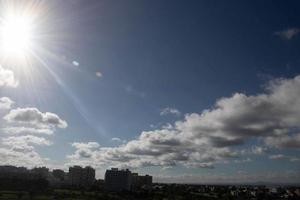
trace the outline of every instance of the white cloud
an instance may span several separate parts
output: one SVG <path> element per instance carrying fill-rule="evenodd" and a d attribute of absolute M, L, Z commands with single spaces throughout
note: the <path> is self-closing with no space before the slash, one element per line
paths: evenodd
<path fill-rule="evenodd" d="M 289 29 L 288 29 L 280 31 L 275 32 L 274 34 L 284 39 L 289 40 L 295 37 L 300 33 L 300 29 L 298 28 L 291 28 Z"/>
<path fill-rule="evenodd" d="M 274 154 L 276 155 L 271 155 L 270 154 L 269 159 L 274 160 L 289 160 L 291 162 L 296 162 L 300 161 L 300 158 L 294 156 L 290 156 L 281 154 Z"/>
<path fill-rule="evenodd" d="M 39 134 L 52 135 L 54 132 L 54 130 L 50 128 L 39 128 L 29 127 L 19 126 L 21 127 L 16 126 L 14 127 L 6 127 L 1 129 L 2 132 L 6 134 L 14 134 L 12 135 L 21 134 Z"/>
<path fill-rule="evenodd" d="M 76 160 L 77 165 L 94 165 L 94 163 L 92 164 L 87 164 L 89 163 L 84 164 L 82 163 L 85 163 L 86 159 L 92 159 L 92 157 L 94 154 L 95 149 L 97 149 L 101 146 L 96 142 L 94 142 L 82 143 L 76 142 L 71 144 L 73 145 L 71 146 L 75 147 L 76 150 L 74 154 L 67 157 L 73 161 Z"/>
<path fill-rule="evenodd" d="M 0 149 L 0 162 L 3 164 L 7 164 L 21 166 L 35 166 L 44 164 L 45 159 L 42 158 L 35 150 L 35 145 L 43 146 L 47 146 L 52 145 L 50 141 L 45 139 L 45 138 L 33 136 L 31 135 L 27 135 L 25 136 L 14 136 L 3 138 L 2 141 Z"/>
<path fill-rule="evenodd" d="M 97 142 L 93 142 L 83 143 L 76 142 L 71 144 L 73 145 L 72 146 L 79 149 L 85 148 L 87 149 L 91 149 L 100 147 L 100 146 Z"/>
<path fill-rule="evenodd" d="M 99 71 L 98 71 L 94 74 L 99 78 L 101 78 L 103 76 L 101 72 Z"/>
<path fill-rule="evenodd" d="M 260 155 L 264 154 L 267 150 L 268 152 L 268 148 L 266 147 L 262 147 L 256 146 L 252 148 L 252 150 L 253 154 Z"/>
<path fill-rule="evenodd" d="M 275 155 L 270 155 L 269 158 L 270 159 L 274 160 L 283 159 L 287 157 L 282 154 L 277 154 Z"/>
<path fill-rule="evenodd" d="M 180 165 L 188 167 L 201 167 L 212 168 L 214 164 L 227 162 L 241 154 L 235 151 L 233 147 L 247 143 L 250 139 L 255 140 L 263 141 L 266 146 L 261 148 L 256 148 L 250 151 L 256 154 L 261 154 L 271 148 L 300 148 L 300 143 L 299 136 L 292 131 L 300 128 L 300 75 L 292 79 L 278 79 L 274 80 L 269 83 L 265 93 L 261 94 L 248 96 L 241 93 L 234 94 L 230 97 L 219 99 L 211 110 L 204 110 L 201 114 L 196 113 L 186 114 L 184 119 L 174 123 L 170 129 L 163 128 L 152 131 L 145 131 L 141 133 L 137 139 L 128 142 L 117 147 L 100 147 L 86 150 L 77 146 L 75 153 L 69 156 L 70 161 L 75 163 L 81 160 L 81 155 L 79 152 L 83 150 L 86 154 L 84 162 L 99 165 L 104 164 L 114 166 L 132 167 L 155 166 L 171 166 Z M 248 162 L 250 159 L 239 159 L 239 162 Z"/>
<path fill-rule="evenodd" d="M 112 141 L 117 142 L 121 142 L 123 141 L 119 138 L 115 137 L 111 139 Z"/>
<path fill-rule="evenodd" d="M 46 112 L 44 113 L 40 111 L 36 108 L 18 108 L 12 110 L 5 116 L 4 117 L 5 120 L 12 123 L 20 123 L 34 125 L 38 127 L 53 127 L 66 128 L 67 126 L 67 122 L 63 120 L 56 114 L 50 112 Z"/>
<path fill-rule="evenodd" d="M 11 149 L 5 148 L 0 147 L 0 161 L 2 165 L 11 165 L 18 166 L 33 167 L 45 165 L 44 159 L 35 151 L 33 150 L 24 152 Z"/>
<path fill-rule="evenodd" d="M 52 145 L 50 141 L 45 139 L 45 138 L 33 136 L 31 135 L 27 135 L 25 136 L 14 136 L 3 138 L 2 139 L 0 149 L 0 161 L 2 165 L 10 165 L 21 166 L 32 167 L 44 165 L 46 164 L 46 158 L 42 158 L 36 151 L 34 146 L 38 145 L 41 146 L 47 146 Z"/>
<path fill-rule="evenodd" d="M 18 82 L 19 81 L 15 80 L 14 72 L 8 69 L 3 68 L 0 64 L 0 87 L 5 87 L 3 86 L 12 87 L 16 87 L 18 86 Z"/>
<path fill-rule="evenodd" d="M 10 98 L 6 97 L 1 97 L 0 100 L 0 110 L 3 109 L 10 109 L 11 107 L 14 103 Z"/>
<path fill-rule="evenodd" d="M 268 146 L 279 148 L 300 148 L 300 133 L 296 134 L 292 135 L 294 136 L 286 135 L 282 135 L 275 137 L 267 137 L 265 141 Z"/>
<path fill-rule="evenodd" d="M 19 108 L 10 110 L 3 118 L 3 121 L 1 121 L 1 125 L 0 132 L 3 133 L 0 138 L 0 161 L 2 165 L 11 165 L 31 167 L 45 165 L 49 166 L 50 160 L 39 155 L 39 154 L 36 150 L 36 146 L 47 146 L 52 145 L 51 141 L 43 137 L 37 136 L 31 134 L 42 135 L 52 135 L 57 128 L 67 128 L 67 123 L 54 113 L 46 112 L 45 113 L 41 112 L 36 108 Z M 9 110 L 14 102 L 7 98 L 0 98 L 2 105 Z"/>
<path fill-rule="evenodd" d="M 73 62 L 72 60 L 72 64 L 75 66 L 79 66 L 80 65 L 79 62 L 74 60 Z"/>
<path fill-rule="evenodd" d="M 300 158 L 296 157 L 291 157 L 289 160 L 292 162 L 296 162 L 300 161 Z"/>
<path fill-rule="evenodd" d="M 167 108 L 163 108 L 160 113 L 161 116 L 170 115 L 170 114 L 178 116 L 181 114 L 179 110 L 175 108 L 165 107 Z"/>
<path fill-rule="evenodd" d="M 146 96 L 146 94 L 145 93 L 140 91 L 129 85 L 125 87 L 125 91 L 130 94 L 141 98 L 145 98 Z"/>
<path fill-rule="evenodd" d="M 13 147 L 18 148 L 22 146 L 28 146 L 29 144 L 40 145 L 44 145 L 48 146 L 52 143 L 51 142 L 42 137 L 39 137 L 31 135 L 28 135 L 24 136 L 13 136 L 5 138 L 2 139 L 2 144 Z"/>
<path fill-rule="evenodd" d="M 245 163 L 254 161 L 250 158 L 248 158 L 244 159 L 234 160 L 235 163 Z"/>

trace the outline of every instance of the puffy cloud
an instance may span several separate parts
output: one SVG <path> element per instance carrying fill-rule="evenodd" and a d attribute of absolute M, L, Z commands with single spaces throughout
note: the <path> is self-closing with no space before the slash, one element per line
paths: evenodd
<path fill-rule="evenodd" d="M 288 29 L 280 31 L 275 32 L 274 34 L 284 39 L 289 40 L 295 37 L 300 33 L 300 29 L 298 28 L 291 28 L 289 29 Z"/>
<path fill-rule="evenodd" d="M 71 145 L 74 147 L 75 147 L 76 151 L 74 155 L 70 156 L 70 158 L 91 158 L 93 153 L 93 150 L 101 146 L 98 143 L 94 142 L 82 143 L 78 143 L 76 142 Z"/>
<path fill-rule="evenodd" d="M 0 110 L 3 109 L 10 109 L 11 107 L 14 103 L 10 98 L 6 97 L 1 97 L 0 100 Z"/>
<path fill-rule="evenodd" d="M 37 145 L 42 146 L 46 146 L 51 145 L 51 142 L 42 137 L 38 137 L 30 135 L 25 135 L 27 136 L 14 136 L 3 138 L 2 138 L 0 150 L 0 162 L 3 164 L 13 165 L 20 166 L 24 166 L 31 167 L 44 165 L 46 159 L 42 158 L 35 150 L 34 146 Z"/>
<path fill-rule="evenodd" d="M 178 109 L 174 108 L 166 107 L 167 108 L 163 108 L 160 113 L 161 116 L 170 115 L 170 114 L 178 116 L 182 114 L 181 113 Z"/>
<path fill-rule="evenodd" d="M 25 135 L 27 136 L 14 136 L 3 138 L 2 141 L 0 149 L 0 162 L 3 164 L 15 165 L 20 166 L 26 166 L 31 167 L 45 164 L 45 159 L 42 158 L 35 150 L 34 146 L 37 145 L 42 146 L 46 146 L 51 145 L 51 142 L 42 137 L 38 137 L 30 135 Z"/>
<path fill-rule="evenodd" d="M 8 69 L 3 68 L 0 64 L 0 87 L 8 86 L 9 87 L 17 87 L 18 85 L 18 81 L 15 80 L 14 72 Z"/>
<path fill-rule="evenodd" d="M 251 139 L 254 140 L 264 141 L 266 147 L 252 149 L 251 153 L 261 154 L 269 148 L 299 148 L 300 144 L 299 135 L 294 133 L 294 129 L 300 129 L 300 75 L 292 79 L 277 79 L 270 82 L 267 86 L 265 94 L 250 95 L 250 96 L 240 93 L 235 93 L 230 97 L 218 99 L 215 106 L 208 110 L 204 110 L 201 114 L 193 113 L 185 115 L 184 119 L 176 122 L 172 126 L 152 131 L 145 131 L 140 134 L 138 138 L 130 141 L 117 147 L 100 147 L 86 150 L 77 146 L 74 154 L 69 156 L 70 160 L 80 161 L 80 158 L 85 156 L 85 162 L 100 164 L 107 164 L 113 166 L 139 167 L 144 166 L 169 166 L 180 165 L 188 167 L 203 167 L 212 168 L 215 163 L 220 163 L 227 162 L 241 154 L 234 150 L 236 146 L 244 144 Z M 249 159 L 239 159 L 238 162 L 247 161 L 248 163 Z M 83 149 L 87 154 L 79 153 Z"/>
<path fill-rule="evenodd" d="M 80 143 L 76 142 L 72 144 L 72 146 L 78 149 L 83 149 L 81 148 L 89 149 L 98 148 L 100 145 L 96 142 Z"/>
<path fill-rule="evenodd" d="M 32 167 L 41 166 L 45 164 L 44 160 L 37 152 L 32 149 L 30 151 L 22 152 L 24 151 L 19 151 L 12 149 L 4 148 L 0 147 L 0 161 L 2 165 L 10 165 L 19 166 Z"/>
<path fill-rule="evenodd" d="M 42 135 L 49 135 L 53 134 L 57 127 L 62 128 L 67 127 L 67 123 L 54 113 L 46 112 L 45 113 L 41 112 L 36 108 L 17 108 L 9 111 L 3 118 L 4 119 L 1 124 L 0 132 L 3 133 L 0 138 L 0 162 L 4 164 L 31 167 L 45 165 L 49 165 L 49 159 L 41 157 L 34 147 L 39 146 L 48 146 L 52 144 L 52 142 L 44 137 L 38 137 L 31 134 Z M 14 102 L 8 98 L 0 98 L 2 104 L 5 104 L 5 108 L 10 109 Z"/>
<path fill-rule="evenodd" d="M 53 127 L 66 128 L 67 126 L 67 122 L 63 120 L 56 114 L 50 112 L 46 112 L 44 113 L 40 111 L 36 108 L 18 108 L 10 111 L 4 118 L 7 122 L 21 123 L 34 125 L 40 127 Z"/>
<path fill-rule="evenodd" d="M 204 147 L 198 147 L 192 144 L 188 145 L 189 141 L 184 141 L 177 137 L 176 132 L 167 130 L 159 130 L 161 131 L 147 132 L 143 132 L 138 139 L 130 141 L 127 143 L 118 147 L 100 147 L 94 146 L 91 149 L 89 143 L 74 143 L 72 146 L 76 148 L 76 152 L 68 157 L 72 163 L 87 163 L 94 166 L 97 165 L 107 165 L 121 167 L 129 167 L 133 168 L 147 166 L 173 166 L 179 164 L 189 167 L 213 168 L 213 162 L 220 161 L 225 158 L 231 158 L 237 156 L 227 148 L 217 148 L 219 149 Z"/>
<path fill-rule="evenodd" d="M 176 129 L 184 136 L 192 139 L 199 143 L 209 143 L 213 146 L 217 147 L 226 146 L 232 146 L 245 143 L 246 139 L 261 137 L 259 138 L 278 137 L 287 136 L 290 131 L 295 128 L 299 128 L 300 120 L 300 76 L 298 76 L 293 79 L 280 79 L 270 82 L 267 88 L 267 93 L 253 96 L 246 96 L 245 94 L 237 93 L 228 98 L 223 98 L 217 101 L 215 106 L 213 109 L 204 111 L 200 114 L 193 113 L 185 116 L 185 120 L 176 122 Z M 298 141 L 292 146 L 297 148 Z"/>

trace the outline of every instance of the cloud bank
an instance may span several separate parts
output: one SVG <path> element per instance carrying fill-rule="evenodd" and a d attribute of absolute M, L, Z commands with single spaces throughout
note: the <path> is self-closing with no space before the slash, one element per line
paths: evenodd
<path fill-rule="evenodd" d="M 92 147 L 73 145 L 75 149 L 75 153 L 68 156 L 70 163 L 88 163 L 95 166 L 100 165 L 107 165 L 123 167 L 164 166 L 174 166 L 179 165 L 187 167 L 206 168 L 212 168 L 218 163 L 224 163 L 237 158 L 240 154 L 235 147 L 245 145 L 250 139 L 263 141 L 265 147 L 253 149 L 253 153 L 259 154 L 263 154 L 267 148 L 287 148 L 300 149 L 300 75 L 292 79 L 277 79 L 269 82 L 265 89 L 265 93 L 254 95 L 248 95 L 241 93 L 236 93 L 229 97 L 219 99 L 211 109 L 204 110 L 202 113 L 196 113 L 186 114 L 183 120 L 179 120 L 167 129 L 162 128 L 157 130 L 142 132 L 138 138 L 130 141 L 117 147 L 101 147 L 98 143 Z M 236 162 L 246 162 L 251 161 L 248 159 L 242 159 Z"/>
<path fill-rule="evenodd" d="M 2 97 L 0 100 L 0 105 L 3 110 L 0 114 L 4 114 L 4 116 L 1 120 L 0 137 L 0 163 L 7 165 L 11 165 L 31 167 L 40 166 L 49 164 L 49 159 L 43 157 L 36 151 L 36 146 L 49 146 L 53 143 L 45 136 L 53 135 L 57 128 L 67 128 L 67 122 L 61 119 L 57 114 L 49 112 L 42 112 L 35 108 L 22 108 L 12 109 L 11 107 L 14 102 L 10 99 L 6 97 Z"/>

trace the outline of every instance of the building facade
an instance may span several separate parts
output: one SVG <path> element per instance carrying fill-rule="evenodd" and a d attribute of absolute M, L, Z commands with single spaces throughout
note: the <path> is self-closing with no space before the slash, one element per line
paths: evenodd
<path fill-rule="evenodd" d="M 90 187 L 95 181 L 95 170 L 91 167 L 87 167 L 83 168 L 79 166 L 74 166 L 69 168 L 69 179 L 71 186 L 76 187 Z"/>
<path fill-rule="evenodd" d="M 110 191 L 129 191 L 131 190 L 132 182 L 132 176 L 131 171 L 127 170 L 129 169 L 123 170 L 118 170 L 118 168 L 113 168 L 109 170 L 106 170 L 105 177 L 105 188 Z"/>
<path fill-rule="evenodd" d="M 140 189 L 151 190 L 152 188 L 152 176 L 147 175 L 143 176 L 137 174 L 139 173 L 132 173 L 132 190 L 136 190 Z"/>
<path fill-rule="evenodd" d="M 152 186 L 152 176 L 147 175 L 143 176 L 138 175 L 138 173 L 131 173 L 128 169 L 124 170 L 118 170 L 118 168 L 113 168 L 111 169 L 106 171 L 105 176 L 105 186 L 107 190 L 112 191 L 126 191 L 137 190 L 142 189 L 151 190 Z"/>

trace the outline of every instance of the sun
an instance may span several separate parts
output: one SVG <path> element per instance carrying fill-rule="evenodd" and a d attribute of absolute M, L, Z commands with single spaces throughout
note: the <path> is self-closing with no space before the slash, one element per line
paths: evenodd
<path fill-rule="evenodd" d="M 3 16 L 5 17 L 1 18 L 0 25 L 0 42 L 1 54 L 2 54 L 7 57 L 14 57 L 14 58 L 26 56 L 29 52 L 32 45 L 33 45 L 32 41 L 33 35 L 33 29 L 31 17 L 28 15 L 9 14 L 8 16 Z"/>

